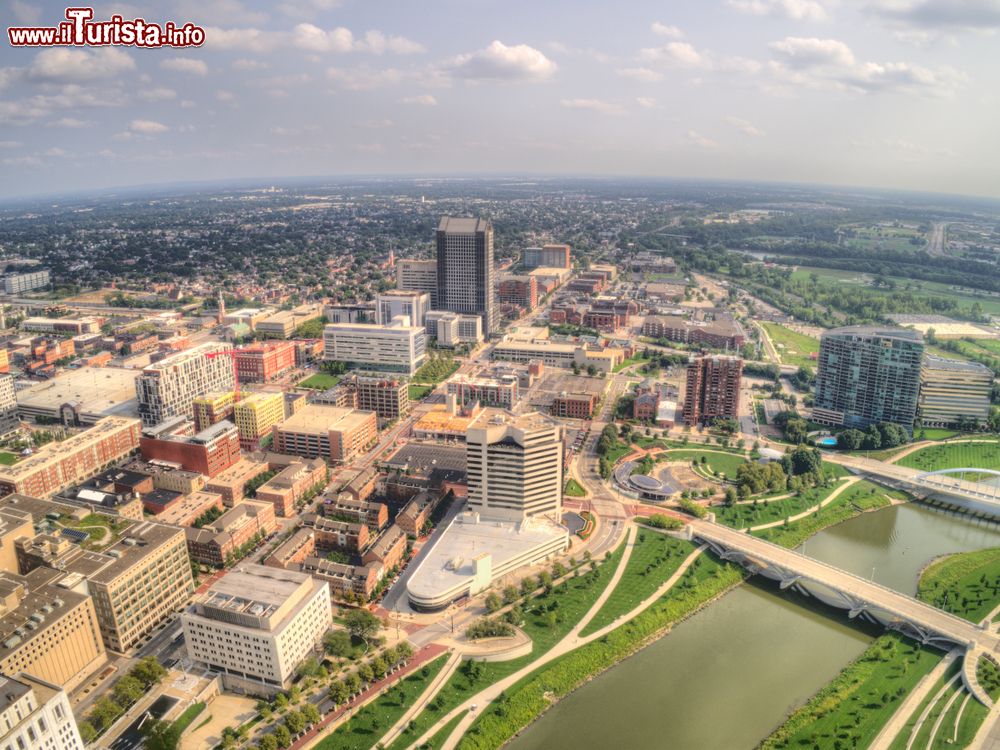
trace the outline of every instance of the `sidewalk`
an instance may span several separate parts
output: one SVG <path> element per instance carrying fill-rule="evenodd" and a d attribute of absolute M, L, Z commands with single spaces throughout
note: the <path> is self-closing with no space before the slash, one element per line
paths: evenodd
<path fill-rule="evenodd" d="M 388 747 L 402 734 L 409 724 L 434 698 L 455 672 L 463 660 L 462 653 L 454 651 L 443 668 L 416 701 L 400 718 L 381 739 L 377 746 Z"/>

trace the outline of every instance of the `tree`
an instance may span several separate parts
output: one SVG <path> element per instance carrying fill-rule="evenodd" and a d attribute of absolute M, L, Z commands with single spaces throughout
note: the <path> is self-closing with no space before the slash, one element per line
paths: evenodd
<path fill-rule="evenodd" d="M 849 429 L 841 432 L 837 435 L 838 445 L 847 450 L 857 450 L 861 448 L 865 439 L 865 434 L 859 430 L 855 429 Z"/>
<path fill-rule="evenodd" d="M 148 686 L 158 683 L 168 672 L 159 662 L 154 655 L 142 659 L 130 670 L 130 674 Z"/>
<path fill-rule="evenodd" d="M 106 729 L 122 713 L 122 707 L 109 697 L 106 696 L 97 701 L 93 708 L 89 717 L 92 721 L 96 723 L 100 729 Z"/>
<path fill-rule="evenodd" d="M 89 721 L 84 720 L 78 723 L 78 730 L 84 743 L 89 744 L 95 740 L 97 736 L 97 731 Z"/>
<path fill-rule="evenodd" d="M 411 646 L 409 641 L 401 641 L 396 644 L 396 654 L 398 654 L 399 661 L 404 662 L 409 661 L 413 654 L 413 646 Z"/>
<path fill-rule="evenodd" d="M 287 713 L 284 719 L 285 724 L 292 735 L 296 736 L 304 730 L 306 725 L 306 720 L 302 713 L 296 710 L 292 710 Z"/>
<path fill-rule="evenodd" d="M 323 646 L 327 653 L 334 656 L 343 657 L 350 657 L 353 651 L 353 647 L 350 635 L 346 630 L 329 630 L 323 637 Z"/>
<path fill-rule="evenodd" d="M 376 656 L 371 662 L 371 666 L 376 678 L 380 678 L 384 677 L 388 670 L 388 666 L 385 659 L 380 656 Z"/>
<path fill-rule="evenodd" d="M 314 725 L 321 720 L 321 714 L 314 704 L 307 702 L 300 711 L 309 726 Z"/>
<path fill-rule="evenodd" d="M 116 700 L 122 705 L 129 705 L 135 702 L 145 694 L 145 687 L 138 679 L 130 675 L 126 675 L 117 681 L 113 688 L 113 693 Z"/>
<path fill-rule="evenodd" d="M 503 589 L 502 598 L 504 604 L 511 604 L 519 598 L 519 594 L 517 588 L 512 585 L 508 585 Z"/>
<path fill-rule="evenodd" d="M 359 668 L 357 674 L 363 683 L 371 683 L 375 677 L 375 671 L 370 663 L 364 663 Z"/>
<path fill-rule="evenodd" d="M 350 696 L 350 691 L 347 685 L 342 681 L 338 680 L 332 683 L 328 691 L 329 698 L 335 705 L 339 706 L 346 702 Z"/>
<path fill-rule="evenodd" d="M 737 500 L 737 496 L 736 492 L 732 486 L 727 486 L 725 490 L 725 504 L 728 506 L 733 506 Z"/>
<path fill-rule="evenodd" d="M 143 747 L 147 750 L 175 750 L 180 738 L 180 733 L 175 727 L 173 723 L 155 719 L 149 719 L 142 724 L 140 731 L 143 737 Z"/>
<path fill-rule="evenodd" d="M 808 428 L 808 424 L 805 420 L 798 418 L 787 419 L 784 429 L 785 437 L 791 442 L 799 444 L 804 443 L 807 438 Z"/>
<path fill-rule="evenodd" d="M 491 592 L 485 599 L 485 605 L 487 612 L 492 613 L 496 612 L 502 605 L 501 599 L 495 592 Z"/>
<path fill-rule="evenodd" d="M 273 734 L 266 734 L 258 738 L 257 743 L 258 750 L 278 750 L 278 743 Z"/>
<path fill-rule="evenodd" d="M 280 724 L 275 727 L 273 734 L 279 748 L 287 748 L 291 742 L 292 738 L 290 731 L 285 725 Z"/>
<path fill-rule="evenodd" d="M 349 633 L 353 636 L 365 642 L 366 646 L 369 644 L 369 639 L 376 635 L 381 627 L 381 623 L 379 619 L 369 611 L 365 609 L 357 609 L 350 612 L 344 617 L 344 623 Z"/>

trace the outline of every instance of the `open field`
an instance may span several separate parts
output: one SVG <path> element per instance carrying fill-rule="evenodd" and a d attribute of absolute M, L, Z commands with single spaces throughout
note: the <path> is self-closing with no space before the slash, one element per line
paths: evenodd
<path fill-rule="evenodd" d="M 325 373 L 316 373 L 304 379 L 298 383 L 298 387 L 319 390 L 325 390 L 334 387 L 340 380 L 341 377 Z"/>
<path fill-rule="evenodd" d="M 766 330 L 777 351 L 782 364 L 815 368 L 817 362 L 808 355 L 819 353 L 819 340 L 810 336 L 803 335 L 776 323 L 762 322 L 761 324 Z"/>
<path fill-rule="evenodd" d="M 690 462 L 697 461 L 704 464 L 710 471 L 725 475 L 730 478 L 735 477 L 737 470 L 747 460 L 744 455 L 731 453 L 717 452 L 709 450 L 683 449 L 670 450 L 660 456 L 666 456 L 666 460 L 673 461 L 686 461 Z"/>
<path fill-rule="evenodd" d="M 1000 548 L 991 548 L 951 555 L 937 559 L 924 570 L 920 578 L 917 597 L 973 622 L 979 622 L 989 614 L 1000 600 Z"/>
<path fill-rule="evenodd" d="M 900 459 L 897 463 L 902 466 L 928 471 L 957 468 L 971 468 L 1000 470 L 1000 440 L 978 440 L 974 442 L 959 442 L 922 448 Z"/>
<path fill-rule="evenodd" d="M 411 401 L 420 401 L 433 391 L 434 386 L 428 385 L 408 385 L 408 396 Z"/>

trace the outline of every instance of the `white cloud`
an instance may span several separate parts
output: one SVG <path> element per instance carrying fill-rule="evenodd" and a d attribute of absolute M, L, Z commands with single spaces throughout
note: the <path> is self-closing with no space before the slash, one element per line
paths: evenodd
<path fill-rule="evenodd" d="M 213 25 L 227 23 L 237 18 L 244 23 L 254 26 L 265 25 L 268 21 L 268 16 L 265 12 L 251 10 L 238 0 L 212 0 L 208 2 L 201 0 L 177 0 L 177 17 L 193 21 L 204 27 L 207 24 Z"/>
<path fill-rule="evenodd" d="M 41 12 L 39 8 L 21 0 L 11 0 L 8 4 L 10 11 L 19 22 L 26 25 L 37 25 L 41 18 Z"/>
<path fill-rule="evenodd" d="M 832 39 L 788 37 L 784 39 L 770 44 L 770 49 L 780 55 L 789 66 L 798 69 L 808 68 L 818 66 L 850 66 L 854 64 L 855 60 L 853 53 L 845 43 Z"/>
<path fill-rule="evenodd" d="M 707 67 L 709 63 L 707 57 L 695 49 L 693 45 L 686 42 L 671 42 L 661 47 L 640 49 L 640 58 L 650 63 L 665 64 L 685 68 L 696 68 Z"/>
<path fill-rule="evenodd" d="M 483 49 L 454 58 L 448 67 L 458 76 L 469 79 L 516 80 L 542 80 L 550 77 L 557 70 L 557 65 L 540 51 L 527 45 L 522 44 L 509 46 L 495 39 L 489 46 Z"/>
<path fill-rule="evenodd" d="M 216 100 L 220 102 L 227 103 L 233 103 L 236 99 L 235 95 L 230 91 L 221 89 L 216 91 L 215 96 Z"/>
<path fill-rule="evenodd" d="M 378 70 L 365 67 L 360 67 L 351 69 L 335 68 L 329 68 L 326 72 L 327 77 L 341 87 L 350 90 L 368 90 L 401 84 L 406 77 L 403 71 L 392 68 Z"/>
<path fill-rule="evenodd" d="M 635 67 L 615 70 L 617 74 L 624 77 L 632 78 L 639 81 L 648 82 L 656 82 L 661 80 L 663 76 L 658 72 L 646 67 Z"/>
<path fill-rule="evenodd" d="M 565 108 L 572 109 L 587 110 L 609 115 L 618 115 L 623 114 L 623 110 L 621 106 L 615 103 L 597 99 L 583 98 L 576 98 L 574 99 L 564 99 L 560 100 L 560 105 Z"/>
<path fill-rule="evenodd" d="M 401 98 L 399 102 L 406 104 L 411 104 L 425 106 L 434 106 L 438 104 L 437 100 L 434 96 L 427 94 L 422 95 L 418 95 Z"/>
<path fill-rule="evenodd" d="M 866 6 L 870 12 L 892 22 L 904 25 L 928 29 L 935 32 L 943 29 L 956 30 L 1000 30 L 1000 3 L 996 0 L 874 0 Z"/>
<path fill-rule="evenodd" d="M 648 109 L 652 109 L 658 107 L 656 100 L 652 98 L 646 97 L 637 97 L 636 102 L 641 108 Z"/>
<path fill-rule="evenodd" d="M 275 49 L 289 38 L 289 34 L 285 32 L 265 31 L 254 27 L 234 28 L 205 27 L 206 36 L 205 47 L 210 49 L 231 50 L 242 50 L 256 52 L 266 52 Z"/>
<path fill-rule="evenodd" d="M 245 71 L 254 71 L 267 69 L 271 66 L 267 64 L 254 59 L 244 58 L 240 58 L 232 62 L 231 66 L 234 70 Z"/>
<path fill-rule="evenodd" d="M 656 21 L 651 25 L 651 29 L 655 34 L 669 38 L 676 39 L 683 38 L 684 34 L 683 31 L 676 26 L 672 25 L 666 25 Z"/>
<path fill-rule="evenodd" d="M 204 61 L 192 58 L 180 57 L 176 57 L 164 60 L 160 64 L 160 68 L 167 70 L 189 74 L 203 76 L 208 73 L 208 66 Z"/>
<path fill-rule="evenodd" d="M 730 116 L 725 118 L 725 122 L 733 126 L 746 135 L 754 137 L 764 136 L 764 133 L 750 122 L 741 118 Z"/>
<path fill-rule="evenodd" d="M 689 130 L 686 134 L 687 141 L 703 149 L 715 149 L 718 144 L 713 140 L 694 130 Z"/>
<path fill-rule="evenodd" d="M 363 38 L 356 39 L 351 31 L 344 27 L 337 27 L 329 30 L 325 30 L 313 24 L 301 23 L 294 28 L 293 43 L 298 48 L 314 52 L 333 52 L 337 53 L 364 52 L 375 54 L 393 53 L 403 55 L 424 52 L 424 47 L 418 43 L 400 36 L 387 36 L 380 31 L 374 30 L 366 32 Z"/>
<path fill-rule="evenodd" d="M 147 101 L 160 101 L 171 100 L 177 97 L 176 91 L 165 87 L 159 87 L 155 88 L 141 90 L 138 95 L 140 99 Z"/>
<path fill-rule="evenodd" d="M 128 128 L 130 132 L 146 136 L 162 134 L 170 129 L 165 125 L 156 121 L 141 119 L 135 119 L 130 122 Z"/>
<path fill-rule="evenodd" d="M 762 16 L 776 16 L 805 21 L 822 21 L 827 19 L 827 12 L 823 4 L 815 0 L 728 0 L 728 5 L 741 12 Z"/>
<path fill-rule="evenodd" d="M 35 57 L 27 71 L 28 79 L 35 82 L 52 84 L 83 83 L 105 78 L 117 77 L 124 73 L 135 69 L 135 63 L 130 55 L 118 48 L 109 47 L 98 49 L 92 52 L 77 49 L 59 48 L 42 50 Z"/>
<path fill-rule="evenodd" d="M 392 35 L 388 36 L 377 30 L 366 32 L 364 40 L 357 43 L 356 49 L 377 54 L 382 54 L 386 52 L 403 55 L 421 53 L 425 51 L 423 45 L 401 36 Z"/>

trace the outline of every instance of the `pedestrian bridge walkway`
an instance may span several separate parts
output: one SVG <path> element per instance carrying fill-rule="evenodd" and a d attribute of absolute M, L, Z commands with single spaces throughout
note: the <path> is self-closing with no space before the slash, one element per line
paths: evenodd
<path fill-rule="evenodd" d="M 710 521 L 697 520 L 689 523 L 686 531 L 692 539 L 702 542 L 721 558 L 739 563 L 753 574 L 760 574 L 779 582 L 781 589 L 791 588 L 831 606 L 847 610 L 850 618 L 861 617 L 902 633 L 922 643 L 948 650 L 957 645 L 966 651 L 963 679 L 971 693 L 987 707 L 994 703 L 976 679 L 976 665 L 981 654 L 997 656 L 1000 643 L 997 633 L 875 582 L 751 535 Z"/>

